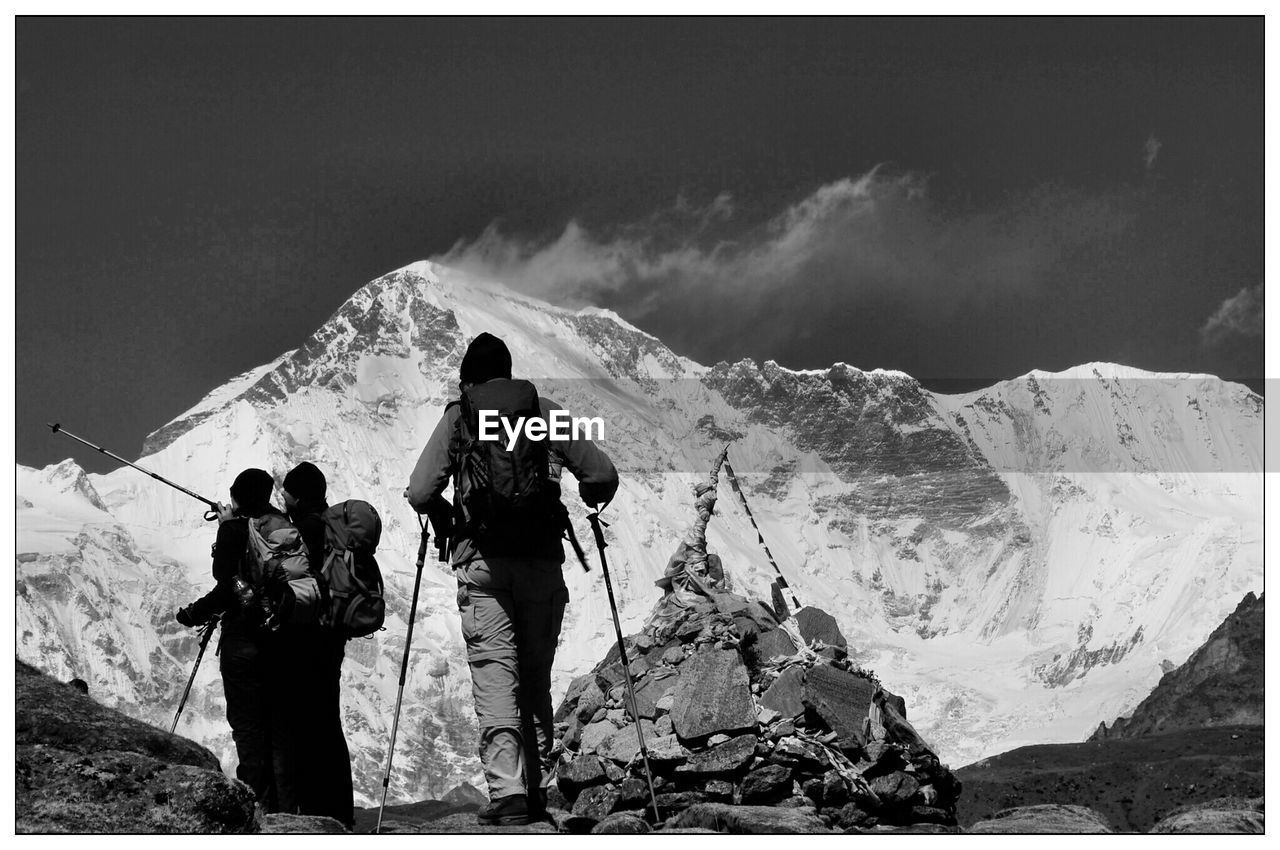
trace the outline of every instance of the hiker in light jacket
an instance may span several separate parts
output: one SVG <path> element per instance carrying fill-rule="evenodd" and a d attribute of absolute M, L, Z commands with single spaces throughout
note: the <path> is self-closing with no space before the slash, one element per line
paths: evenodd
<path fill-rule="evenodd" d="M 568 468 L 578 480 L 580 495 L 589 506 L 609 501 L 618 488 L 618 475 L 608 456 L 590 441 L 582 438 L 547 442 L 547 459 L 553 470 L 545 512 L 534 519 L 495 529 L 470 524 L 461 503 L 459 472 L 464 453 L 460 403 L 449 404 L 417 462 L 404 495 L 417 511 L 433 517 L 432 506 L 450 482 L 454 482 L 453 539 L 451 551 L 480 735 L 479 750 L 490 793 L 490 803 L 476 814 L 480 824 L 517 825 L 545 815 L 546 785 L 550 780 L 553 716 L 550 689 L 551 670 L 568 594 L 561 572 L 564 556 L 561 538 L 565 513 L 559 501 L 558 467 Z M 525 382 L 512 381 L 512 360 L 504 342 L 484 332 L 470 344 L 461 364 L 460 386 L 464 394 L 481 384 L 492 397 Z M 540 397 L 536 401 L 545 420 L 558 405 Z"/>

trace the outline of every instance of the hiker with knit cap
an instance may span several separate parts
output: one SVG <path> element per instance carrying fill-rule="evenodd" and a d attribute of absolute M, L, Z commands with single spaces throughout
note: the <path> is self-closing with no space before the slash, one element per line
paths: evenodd
<path fill-rule="evenodd" d="M 452 526 L 450 557 L 458 587 L 458 601 L 471 675 L 480 736 L 479 751 L 491 802 L 477 813 L 478 822 L 488 825 L 524 824 L 545 815 L 546 791 L 552 766 L 553 722 L 550 674 L 568 595 L 561 569 L 564 559 L 561 536 L 565 514 L 559 499 L 559 469 L 568 468 L 579 482 L 579 494 L 588 505 L 610 501 L 618 487 L 618 475 L 610 459 L 592 441 L 575 435 L 569 440 L 533 441 L 521 437 L 510 450 L 501 442 L 479 442 L 476 437 L 477 410 L 495 409 L 507 417 L 538 416 L 549 422 L 558 405 L 537 395 L 532 383 L 512 379 L 512 358 L 504 342 L 484 332 L 469 345 L 460 368 L 461 399 L 448 405 L 414 468 L 405 494 L 412 508 L 429 516 L 438 536 L 442 531 L 435 506 L 446 487 L 453 482 L 453 510 L 444 526 Z"/>
<path fill-rule="evenodd" d="M 218 651 L 228 720 L 239 759 L 235 775 L 252 789 L 263 811 L 293 811 L 293 794 L 290 759 L 278 739 L 273 744 L 272 727 L 285 719 L 287 695 L 279 695 L 275 687 L 276 637 L 264 627 L 259 611 L 245 603 L 250 591 L 241 571 L 249 546 L 248 520 L 279 512 L 269 503 L 275 483 L 269 473 L 252 467 L 239 473 L 230 488 L 231 504 L 218 506 L 219 526 L 213 552 L 212 574 L 217 584 L 211 592 L 177 612 L 177 621 L 191 627 L 205 624 L 215 616 L 221 615 L 221 634 Z"/>
<path fill-rule="evenodd" d="M 297 627 L 281 635 L 285 651 L 294 661 L 288 673 L 304 707 L 291 730 L 298 752 L 297 779 L 299 810 L 301 814 L 333 817 L 349 828 L 353 828 L 353 788 L 350 757 L 343 729 L 340 698 L 342 665 L 346 640 L 342 633 L 319 624 Z M 322 514 L 328 509 L 326 477 L 314 464 L 304 461 L 293 468 L 283 479 L 282 492 L 287 514 L 302 535 L 313 572 L 320 575 L 325 557 L 325 522 Z"/>

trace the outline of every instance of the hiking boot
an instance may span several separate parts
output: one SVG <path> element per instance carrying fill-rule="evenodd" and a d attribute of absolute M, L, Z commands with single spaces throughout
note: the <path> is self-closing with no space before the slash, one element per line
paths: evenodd
<path fill-rule="evenodd" d="M 525 825 L 530 823 L 527 799 L 524 794 L 515 794 L 494 799 L 478 811 L 476 815 L 478 824 L 490 826 L 502 826 Z"/>

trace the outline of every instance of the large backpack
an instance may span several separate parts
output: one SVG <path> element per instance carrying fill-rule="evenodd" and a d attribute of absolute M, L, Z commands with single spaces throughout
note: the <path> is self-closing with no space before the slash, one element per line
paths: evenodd
<path fill-rule="evenodd" d="M 542 416 L 537 391 L 532 383 L 522 380 L 498 379 L 470 386 L 461 394 L 459 424 L 459 462 L 455 492 L 456 511 L 463 528 L 473 536 L 547 522 L 551 519 L 553 495 L 548 480 L 548 442 L 529 440 L 521 426 L 513 448 L 508 450 L 508 433 L 500 423 L 497 429 L 499 438 L 495 440 L 480 440 L 479 411 L 497 411 L 498 419 L 515 425 L 519 420 Z"/>
<path fill-rule="evenodd" d="M 329 606 L 322 619 L 325 624 L 350 638 L 366 636 L 382 628 L 385 617 L 384 583 L 374 554 L 381 536 L 381 521 L 377 512 L 368 502 L 352 499 L 330 507 L 322 514 L 325 525 L 325 558 L 321 572 L 329 594 Z"/>
<path fill-rule="evenodd" d="M 283 515 L 269 511 L 260 517 L 247 519 L 248 538 L 245 565 L 249 574 L 245 577 L 261 602 L 266 625 L 274 629 L 284 626 L 313 624 L 321 620 L 321 591 L 316 577 L 310 568 L 306 547 L 297 528 Z"/>

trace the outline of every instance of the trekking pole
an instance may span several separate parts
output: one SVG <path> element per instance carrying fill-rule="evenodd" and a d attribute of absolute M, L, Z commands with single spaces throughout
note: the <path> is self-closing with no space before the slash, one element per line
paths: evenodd
<path fill-rule="evenodd" d="M 61 433 L 115 460 L 125 464 L 208 505 L 210 509 L 203 515 L 206 521 L 217 520 L 219 504 L 202 496 L 159 475 L 141 467 L 101 447 L 96 445 L 65 430 L 57 423 L 48 424 L 54 434 Z"/>
<path fill-rule="evenodd" d="M 170 731 L 171 734 L 175 733 L 182 712 L 184 708 L 202 659 L 211 636 L 218 622 L 218 618 L 214 616 L 203 628 L 197 656 L 174 718 Z"/>
<path fill-rule="evenodd" d="M 580 564 L 585 572 L 590 572 L 590 568 L 583 549 L 578 539 L 570 517 L 566 509 L 562 515 L 563 529 L 566 537 L 570 543 Z"/>
<path fill-rule="evenodd" d="M 416 608 L 422 574 L 425 562 L 429 539 L 429 533 L 420 514 L 418 518 L 421 531 L 421 539 L 416 562 L 416 573 L 402 663 L 390 742 L 387 757 L 387 764 L 382 784 L 383 790 L 382 799 L 374 834 L 380 834 L 381 826 L 389 788 L 389 782 L 398 728 L 398 721 L 406 678 L 410 652 Z"/>
<path fill-rule="evenodd" d="M 723 466 L 728 476 L 732 488 L 737 495 L 751 524 L 757 533 L 758 541 L 762 547 L 768 559 L 778 576 L 777 584 L 782 588 L 791 589 L 787 581 L 770 550 L 756 521 L 736 476 L 726 455 Z M 797 610 L 802 607 L 796 597 L 794 590 L 791 590 L 792 601 Z"/>
<path fill-rule="evenodd" d="M 617 608 L 612 588 L 610 576 L 604 551 L 607 545 L 604 536 L 602 526 L 607 526 L 599 516 L 600 508 L 596 508 L 587 516 L 593 530 L 599 554 L 614 625 L 620 657 L 626 683 L 632 718 L 635 724 L 640 750 L 649 790 L 656 824 L 661 821 L 640 718 Z"/>

